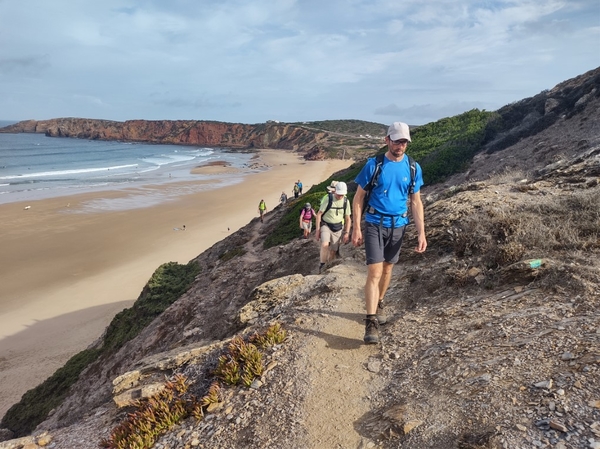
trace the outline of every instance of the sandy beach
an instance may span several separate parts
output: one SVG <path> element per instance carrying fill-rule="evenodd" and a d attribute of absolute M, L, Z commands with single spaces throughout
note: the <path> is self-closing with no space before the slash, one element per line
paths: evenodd
<path fill-rule="evenodd" d="M 306 189 L 327 178 L 334 172 L 350 165 L 351 161 L 305 161 L 287 151 L 265 150 L 260 152 L 258 163 L 269 166 L 269 170 L 245 175 L 242 182 L 217 189 L 182 195 L 175 200 L 150 207 L 112 211 L 89 211 L 85 206 L 91 201 L 107 198 L 118 199 L 136 192 L 126 190 L 85 194 L 24 203 L 1 204 L 0 298 L 0 416 L 28 390 L 42 382 L 73 355 L 97 339 L 116 313 L 132 304 L 155 269 L 163 263 L 171 261 L 186 263 L 215 243 L 246 224 L 256 216 L 259 200 L 264 198 L 269 209 L 276 207 L 282 190 L 290 196 L 294 181 L 301 179 Z M 193 173 L 230 174 L 237 170 L 225 165 L 212 164 L 194 169 Z M 145 190 L 166 188 L 162 186 L 145 186 Z"/>

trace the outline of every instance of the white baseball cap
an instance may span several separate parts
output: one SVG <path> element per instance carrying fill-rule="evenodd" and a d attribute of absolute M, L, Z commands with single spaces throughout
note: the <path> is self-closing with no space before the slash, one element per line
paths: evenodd
<path fill-rule="evenodd" d="M 335 187 L 335 193 L 338 195 L 346 195 L 347 193 L 347 186 L 345 182 L 341 182 L 341 181 L 337 183 Z"/>
<path fill-rule="evenodd" d="M 394 122 L 388 129 L 387 136 L 389 136 L 391 140 L 407 139 L 410 143 L 411 140 L 410 135 L 409 128 L 407 124 L 402 122 Z"/>

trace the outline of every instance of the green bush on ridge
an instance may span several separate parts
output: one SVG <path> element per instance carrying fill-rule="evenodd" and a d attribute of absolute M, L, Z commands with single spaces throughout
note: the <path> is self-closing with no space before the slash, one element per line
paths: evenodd
<path fill-rule="evenodd" d="M 190 262 L 186 265 L 182 265 L 175 262 L 169 262 L 158 267 L 142 291 L 139 297 L 132 307 L 119 312 L 108 326 L 102 349 L 104 351 L 116 350 L 139 334 L 145 327 L 165 310 L 183 294 L 191 285 L 194 279 L 199 272 L 199 266 L 194 262 Z"/>

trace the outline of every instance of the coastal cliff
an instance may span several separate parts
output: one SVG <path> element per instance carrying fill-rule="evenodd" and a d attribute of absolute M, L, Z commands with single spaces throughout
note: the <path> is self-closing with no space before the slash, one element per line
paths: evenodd
<path fill-rule="evenodd" d="M 290 124 L 283 124 L 272 122 L 254 125 L 208 121 L 164 120 L 153 121 L 145 120 L 131 120 L 123 122 L 80 118 L 57 118 L 43 121 L 27 120 L 3 128 L 0 132 L 21 133 L 42 133 L 50 137 L 66 137 L 99 140 L 112 140 L 184 145 L 199 145 L 213 147 L 226 147 L 234 149 L 268 148 L 289 150 L 304 153 L 314 150 L 328 134 L 325 132 Z M 316 154 L 312 159 L 320 159 L 323 155 Z"/>

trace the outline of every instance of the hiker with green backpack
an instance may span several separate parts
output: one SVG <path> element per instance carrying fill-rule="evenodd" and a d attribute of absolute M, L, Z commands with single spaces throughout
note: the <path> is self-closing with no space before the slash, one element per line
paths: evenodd
<path fill-rule="evenodd" d="M 424 221 L 424 212 L 420 192 L 423 181 L 421 167 L 405 153 L 408 144 L 411 140 L 408 124 L 396 122 L 389 127 L 385 141 L 387 145 L 386 153 L 375 158 L 370 158 L 355 179 L 358 186 L 353 202 L 354 216 L 352 243 L 357 247 L 365 242 L 366 263 L 368 268 L 365 288 L 366 312 L 364 343 L 375 344 L 379 342 L 379 325 L 386 322 L 387 318 L 383 312 L 383 299 L 390 283 L 393 266 L 398 262 L 402 241 L 408 221 L 408 203 L 417 229 L 418 242 L 415 251 L 421 253 L 425 251 L 427 246 Z M 364 236 L 361 228 L 361 216 L 365 213 L 365 223 Z"/>
<path fill-rule="evenodd" d="M 316 239 L 321 242 L 320 249 L 320 259 L 319 274 L 326 263 L 334 259 L 339 247 L 341 241 L 348 243 L 350 239 L 351 215 L 351 206 L 346 196 L 347 192 L 347 187 L 346 183 L 333 181 L 331 185 L 327 188 L 329 193 L 322 198 L 319 209 L 316 216 Z"/>

